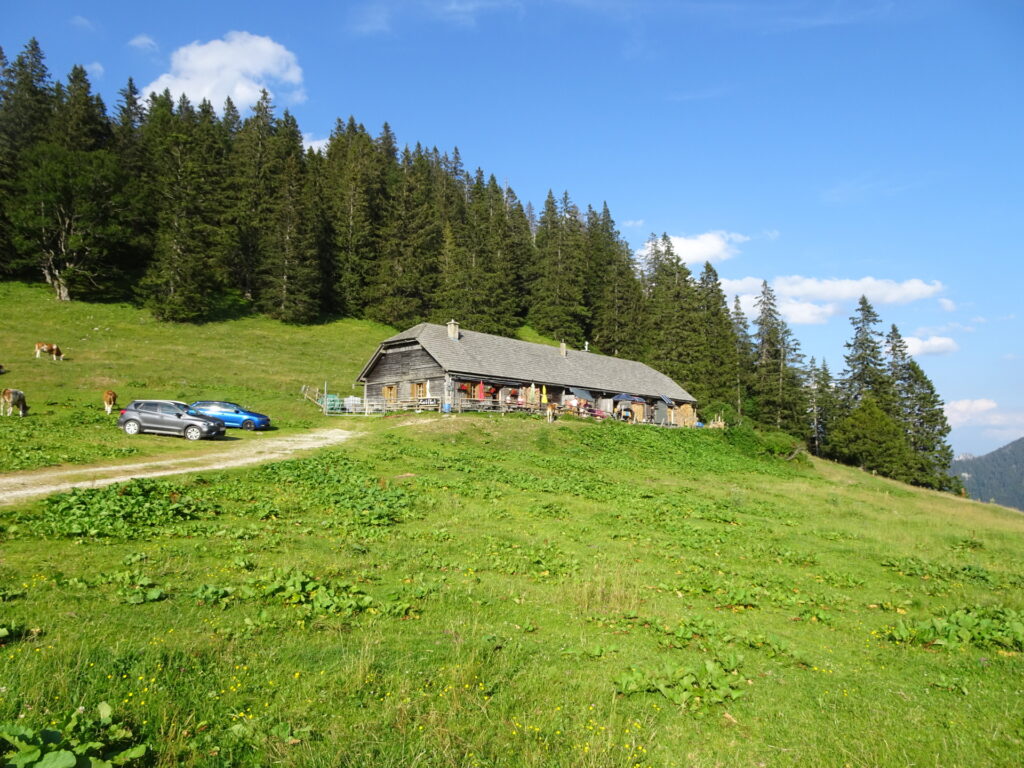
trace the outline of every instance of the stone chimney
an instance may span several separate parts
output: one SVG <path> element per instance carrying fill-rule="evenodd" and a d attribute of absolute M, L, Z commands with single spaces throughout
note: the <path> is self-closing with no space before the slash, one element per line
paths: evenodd
<path fill-rule="evenodd" d="M 567 347 L 565 342 L 564 341 L 560 343 L 560 353 L 562 357 L 566 357 L 567 355 Z"/>
<path fill-rule="evenodd" d="M 453 319 L 447 323 L 447 332 L 448 338 L 455 340 L 459 340 L 460 334 L 459 326 L 458 322 Z"/>

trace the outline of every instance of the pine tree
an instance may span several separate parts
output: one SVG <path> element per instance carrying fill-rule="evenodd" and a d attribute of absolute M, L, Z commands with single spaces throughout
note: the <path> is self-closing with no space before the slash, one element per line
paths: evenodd
<path fill-rule="evenodd" d="M 528 215 L 515 193 L 509 186 L 504 189 L 504 220 L 501 238 L 503 251 L 502 261 L 506 274 L 499 276 L 503 283 L 503 290 L 509 305 L 508 329 L 511 334 L 524 323 L 528 310 L 527 274 L 529 267 L 537 261 L 535 242 Z"/>
<path fill-rule="evenodd" d="M 151 176 L 150 160 L 142 136 L 146 116 L 145 109 L 133 80 L 129 78 L 125 87 L 119 92 L 120 100 L 111 128 L 113 136 L 112 147 L 116 156 L 123 185 L 117 215 L 123 235 L 117 250 L 112 256 L 111 266 L 116 276 L 112 283 L 116 285 L 133 285 L 145 272 L 153 253 L 157 203 L 152 185 L 148 183 Z"/>
<path fill-rule="evenodd" d="M 397 327 L 405 327 L 425 320 L 430 314 L 430 298 L 434 291 L 443 231 L 433 204 L 432 168 L 422 152 L 403 152 L 398 178 L 393 179 L 386 158 L 390 156 L 393 138 L 386 129 L 380 138 L 379 152 L 383 154 L 377 180 L 386 191 L 383 198 L 386 202 L 385 217 L 379 232 L 378 256 L 367 289 L 368 304 L 366 313 L 369 318 Z"/>
<path fill-rule="evenodd" d="M 850 410 L 867 394 L 872 395 L 877 405 L 890 415 L 894 415 L 895 406 L 892 380 L 887 373 L 883 354 L 881 333 L 875 328 L 881 319 L 865 296 L 861 296 L 856 313 L 850 318 L 854 331 L 853 338 L 844 345 L 848 351 L 845 356 L 846 369 L 843 375 L 841 388 L 845 409 Z"/>
<path fill-rule="evenodd" d="M 645 351 L 643 361 L 670 377 L 685 388 L 692 388 L 699 369 L 695 362 L 694 353 L 700 346 L 700 332 L 698 327 L 699 297 L 691 272 L 683 261 L 675 252 L 670 239 L 664 233 L 659 240 L 653 233 L 648 241 L 644 280 L 643 327 L 640 331 Z"/>
<path fill-rule="evenodd" d="M 286 110 L 273 137 L 271 151 L 280 170 L 276 177 L 277 187 L 274 191 L 267 230 L 264 234 L 265 249 L 256 286 L 257 308 L 268 316 L 291 323 L 310 323 L 319 316 L 319 261 L 311 216 L 307 215 L 307 194 L 305 161 L 301 134 L 294 118 Z"/>
<path fill-rule="evenodd" d="M 220 192 L 226 169 L 226 158 L 212 109 L 203 109 L 198 116 L 185 96 L 181 97 L 176 111 L 169 91 L 150 97 L 147 120 L 142 134 L 153 159 L 153 176 L 159 207 L 153 259 L 139 287 L 140 294 L 158 319 L 179 322 L 201 322 L 212 317 L 222 299 L 225 285 L 218 252 L 223 212 Z"/>
<path fill-rule="evenodd" d="M 805 434 L 806 428 L 806 404 L 803 384 L 802 357 L 798 343 L 779 312 L 774 292 L 765 280 L 761 293 L 754 303 L 758 310 L 756 341 L 756 356 L 752 387 L 757 405 L 757 415 L 761 422 L 797 435 Z"/>
<path fill-rule="evenodd" d="M 512 335 L 521 321 L 520 296 L 517 290 L 522 253 L 510 238 L 506 195 L 492 174 L 485 182 L 482 170 L 478 170 L 470 189 L 465 213 L 466 217 L 458 247 L 463 255 L 462 264 L 465 271 L 460 280 L 464 287 L 461 305 L 445 309 L 438 317 L 456 317 L 468 328 L 494 334 Z"/>
<path fill-rule="evenodd" d="M 706 415 L 712 409 L 718 412 L 731 411 L 736 382 L 739 376 L 739 362 L 738 347 L 732 320 L 718 276 L 710 262 L 706 262 L 697 283 L 698 313 L 696 318 L 699 334 L 699 345 L 693 352 L 697 368 L 693 394 L 707 406 L 703 409 Z M 730 414 L 729 422 L 735 418 Z"/>
<path fill-rule="evenodd" d="M 918 363 L 910 357 L 906 344 L 896 326 L 892 325 L 886 339 L 886 347 L 888 354 L 888 374 L 893 383 L 896 408 L 896 420 L 903 428 L 913 459 L 909 471 L 910 483 L 940 490 L 952 490 L 958 484 L 950 475 L 950 466 L 954 455 L 947 441 L 950 428 L 940 399 L 932 383 Z"/>
<path fill-rule="evenodd" d="M 267 240 L 270 231 L 274 193 L 280 183 L 281 159 L 274 153 L 273 140 L 277 125 L 270 94 L 264 89 L 259 100 L 252 108 L 252 115 L 245 119 L 232 142 L 230 184 L 234 199 L 226 202 L 227 222 L 231 230 L 229 248 L 225 255 L 224 267 L 229 275 L 230 284 L 247 300 L 255 300 L 255 278 L 262 270 L 268 247 Z"/>
<path fill-rule="evenodd" d="M 865 392 L 850 412 L 838 420 L 833 428 L 829 443 L 830 453 L 845 462 L 893 479 L 909 482 L 912 476 L 910 469 L 913 459 L 901 426 L 880 407 L 870 392 Z"/>
<path fill-rule="evenodd" d="M 809 428 L 808 443 L 811 453 L 817 456 L 822 456 L 826 454 L 833 427 L 838 416 L 838 404 L 836 387 L 826 361 L 822 359 L 820 367 L 816 365 L 815 359 L 811 358 L 809 365 L 808 397 Z"/>
<path fill-rule="evenodd" d="M 0 274 L 4 273 L 37 271 L 34 257 L 20 257 L 11 210 L 20 195 L 19 178 L 28 161 L 26 154 L 30 148 L 46 139 L 49 132 L 55 94 L 43 53 L 36 39 L 32 38 L 13 62 L 8 63 L 0 49 Z"/>
<path fill-rule="evenodd" d="M 584 333 L 588 318 L 583 301 L 583 284 L 587 277 L 585 272 L 583 223 L 578 209 L 571 201 L 566 191 L 559 204 L 549 190 L 536 232 L 536 276 L 533 282 L 528 319 L 531 326 L 540 333 L 565 342 L 572 346 L 581 347 L 585 340 Z"/>
<path fill-rule="evenodd" d="M 334 238 L 335 265 L 333 271 L 337 276 L 333 303 L 337 311 L 346 316 L 363 316 L 368 302 L 366 287 L 375 266 L 379 218 L 383 203 L 378 185 L 373 182 L 376 165 L 374 143 L 364 127 L 350 117 L 347 123 L 338 122 L 328 141 L 324 182 L 331 228 Z"/>
<path fill-rule="evenodd" d="M 754 376 L 756 356 L 753 339 L 750 333 L 749 323 L 741 307 L 739 297 L 735 296 L 732 310 L 730 316 L 733 333 L 736 343 L 737 374 L 733 383 L 732 396 L 730 402 L 734 402 L 737 413 L 737 421 L 742 422 L 744 416 L 751 408 L 749 400 L 751 396 L 752 383 Z"/>
<path fill-rule="evenodd" d="M 45 137 L 22 151 L 9 210 L 15 242 L 25 262 L 34 264 L 60 300 L 70 300 L 73 292 L 102 289 L 104 275 L 110 272 L 109 253 L 124 236 L 117 217 L 121 180 L 115 156 L 109 148 L 111 136 L 102 101 L 93 94 L 84 69 L 75 66 L 70 73 L 67 86 L 55 89 L 55 107 Z"/>
<path fill-rule="evenodd" d="M 612 355 L 637 356 L 643 353 L 639 346 L 641 339 L 639 329 L 642 288 L 630 248 L 617 231 L 606 203 L 599 214 L 588 212 L 587 227 L 587 248 L 590 258 L 587 284 L 590 288 L 588 300 L 591 320 L 590 337 L 594 350 Z"/>

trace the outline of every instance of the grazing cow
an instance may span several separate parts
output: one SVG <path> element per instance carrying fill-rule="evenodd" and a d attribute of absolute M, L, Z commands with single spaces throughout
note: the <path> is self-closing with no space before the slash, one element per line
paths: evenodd
<path fill-rule="evenodd" d="M 63 354 L 58 345 L 40 342 L 36 342 L 35 345 L 35 357 L 39 358 L 41 354 L 47 354 L 51 355 L 53 360 L 63 360 Z"/>
<path fill-rule="evenodd" d="M 117 394 L 112 390 L 108 390 L 103 393 L 103 402 L 105 410 L 108 415 L 112 413 L 112 409 L 116 406 L 117 400 Z"/>
<path fill-rule="evenodd" d="M 21 390 L 4 388 L 0 397 L 0 414 L 7 415 L 13 415 L 14 408 L 17 407 L 21 418 L 25 416 L 29 409 L 25 400 L 24 394 Z"/>
<path fill-rule="evenodd" d="M 548 403 L 546 407 L 546 420 L 550 423 L 555 421 L 557 417 L 557 405 L 554 403 Z"/>

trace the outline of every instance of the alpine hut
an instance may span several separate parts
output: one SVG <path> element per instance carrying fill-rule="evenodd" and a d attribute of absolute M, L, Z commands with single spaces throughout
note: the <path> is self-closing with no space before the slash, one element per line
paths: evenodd
<path fill-rule="evenodd" d="M 623 402 L 628 402 L 628 415 L 634 420 L 666 425 L 689 426 L 696 425 L 695 400 L 678 382 L 642 363 L 585 351 L 551 346 L 461 329 L 454 319 L 446 324 L 421 323 L 382 342 L 356 379 L 364 385 L 366 402 L 381 402 L 384 408 L 436 408 L 443 411 L 474 410 L 541 410 L 552 404 L 559 408 L 598 410 L 607 413 L 622 412 Z"/>

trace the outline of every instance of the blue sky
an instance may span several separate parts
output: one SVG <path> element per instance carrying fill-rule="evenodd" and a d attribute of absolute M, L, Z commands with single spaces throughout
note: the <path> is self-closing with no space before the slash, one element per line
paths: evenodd
<path fill-rule="evenodd" d="M 130 75 L 138 84 L 209 96 L 217 107 L 229 93 L 242 106 L 266 86 L 279 108 L 292 110 L 311 144 L 328 137 L 336 119 L 353 115 L 375 135 L 387 120 L 401 142 L 459 149 L 468 168 L 482 167 L 539 207 L 549 189 L 568 192 L 580 207 L 607 202 L 624 236 L 639 250 L 649 233 L 668 233 L 695 268 L 712 259 L 728 293 L 748 302 L 763 278 L 774 285 L 787 319 L 807 354 L 826 359 L 838 374 L 857 297 L 866 293 L 886 325 L 896 323 L 947 404 L 955 451 L 981 454 L 1024 435 L 1024 329 L 1020 235 L 1024 211 L 1024 3 L 1014 0 L 734 0 L 368 0 L 264 4 L 229 1 L 196 3 L 50 2 L 7 3 L 0 13 L 0 45 L 12 59 L 31 36 L 40 40 L 53 76 L 63 78 L 75 63 L 86 67 L 109 108 Z"/>

